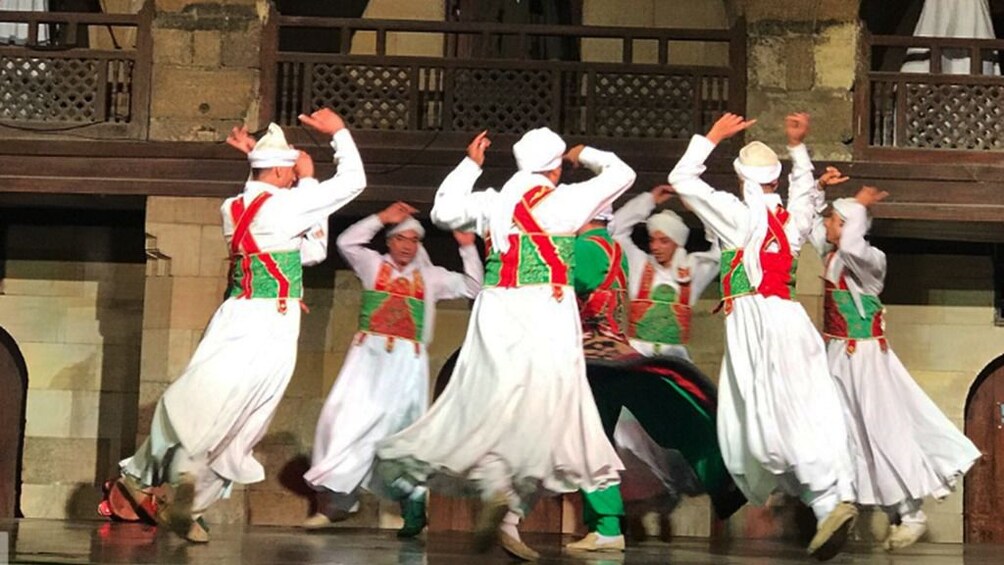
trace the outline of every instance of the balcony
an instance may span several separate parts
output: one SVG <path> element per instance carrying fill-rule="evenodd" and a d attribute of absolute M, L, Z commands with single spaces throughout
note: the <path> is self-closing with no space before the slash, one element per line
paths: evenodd
<path fill-rule="evenodd" d="M 0 45 L 0 129 L 16 131 L 20 138 L 34 133 L 104 139 L 145 139 L 148 125 L 151 43 L 150 25 L 153 9 L 151 3 L 138 14 L 110 14 L 0 11 L 0 22 L 19 25 L 24 40 L 18 44 Z"/>
<path fill-rule="evenodd" d="M 292 17 L 273 13 L 262 54 L 263 117 L 283 125 L 295 125 L 298 113 L 320 106 L 335 107 L 355 130 L 412 134 L 425 132 L 462 133 L 464 138 L 484 128 L 502 136 L 545 125 L 565 135 L 624 140 L 681 141 L 705 129 L 723 112 L 745 109 L 745 29 L 742 23 L 729 30 L 663 29 L 582 26 L 512 25 L 481 23 Z M 328 30 L 342 39 L 339 53 L 305 53 L 280 47 L 278 39 L 297 29 Z M 533 46 L 550 41 L 571 42 L 582 55 L 573 61 L 535 58 Z M 677 51 L 699 46 L 723 55 L 719 64 L 687 64 L 678 60 Z M 509 45 L 505 57 L 492 48 L 503 43 Z M 409 49 L 393 49 L 407 42 Z"/>
<path fill-rule="evenodd" d="M 861 43 L 861 64 L 856 89 L 856 118 L 855 157 L 859 159 L 924 162 L 979 162 L 1004 164 L 1004 77 L 987 73 L 998 60 L 998 52 L 1004 51 L 1004 40 L 988 40 L 886 36 L 870 36 L 866 34 Z M 969 57 L 968 74 L 949 74 L 943 67 L 943 55 L 959 60 Z M 919 56 L 930 62 L 923 73 L 900 71 L 898 62 Z"/>

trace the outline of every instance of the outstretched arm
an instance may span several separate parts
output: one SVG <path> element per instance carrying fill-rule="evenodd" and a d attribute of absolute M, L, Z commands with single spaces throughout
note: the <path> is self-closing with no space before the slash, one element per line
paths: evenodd
<path fill-rule="evenodd" d="M 613 153 L 579 145 L 568 151 L 564 159 L 574 167 L 584 166 L 597 175 L 584 182 L 560 185 L 559 189 L 550 197 L 562 211 L 562 215 L 566 216 L 579 226 L 584 225 L 631 187 L 636 177 L 634 170 Z"/>
<path fill-rule="evenodd" d="M 647 192 L 639 194 L 620 207 L 614 214 L 612 236 L 622 247 L 628 258 L 631 273 L 640 272 L 648 258 L 647 253 L 638 247 L 633 240 L 632 236 L 635 226 L 648 218 L 657 206 L 669 200 L 672 196 L 672 188 L 667 185 L 660 185 Z"/>

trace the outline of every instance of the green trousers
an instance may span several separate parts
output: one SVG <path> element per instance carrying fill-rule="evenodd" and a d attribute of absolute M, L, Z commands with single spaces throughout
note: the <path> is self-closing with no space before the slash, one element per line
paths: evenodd
<path fill-rule="evenodd" d="M 582 493 L 584 504 L 584 521 L 590 532 L 595 532 L 604 536 L 618 536 L 622 534 L 620 521 L 625 512 L 619 485 L 615 485 L 605 489 Z"/>

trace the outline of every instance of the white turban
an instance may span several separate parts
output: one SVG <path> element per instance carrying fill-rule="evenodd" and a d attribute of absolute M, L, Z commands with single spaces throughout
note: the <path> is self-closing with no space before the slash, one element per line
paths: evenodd
<path fill-rule="evenodd" d="M 566 144 L 558 134 L 546 127 L 542 127 L 530 131 L 524 134 L 519 141 L 513 145 L 513 152 L 517 165 L 518 170 L 532 173 L 550 171 L 561 166 L 562 158 L 565 152 Z"/>
<path fill-rule="evenodd" d="M 767 206 L 761 185 L 773 183 L 780 177 L 781 165 L 776 153 L 763 143 L 754 141 L 742 148 L 737 159 L 733 163 L 735 171 L 743 181 L 743 198 L 750 212 L 750 221 L 746 239 L 744 244 L 743 263 L 750 284 L 756 289 L 762 281 L 763 274 L 759 256 L 767 231 Z"/>
<path fill-rule="evenodd" d="M 539 173 L 550 171 L 559 167 L 566 147 L 565 143 L 558 134 L 547 128 L 543 127 L 526 132 L 512 147 L 518 170 L 503 186 L 496 201 L 495 207 L 489 219 L 489 231 L 493 249 L 499 253 L 506 253 L 509 249 L 509 232 L 513 222 L 513 213 L 516 205 L 527 191 L 537 185 L 551 185 L 550 181 Z"/>
<path fill-rule="evenodd" d="M 387 232 L 387 237 L 391 237 L 410 230 L 415 231 L 420 239 L 424 238 L 425 234 L 424 228 L 419 221 L 411 217 L 410 217 L 396 225 Z"/>
<path fill-rule="evenodd" d="M 266 134 L 256 143 L 255 147 L 248 155 L 248 159 L 252 168 L 257 169 L 266 169 L 274 167 L 293 167 L 299 156 L 299 151 L 289 146 L 281 127 L 274 123 L 270 123 Z"/>
<path fill-rule="evenodd" d="M 683 248 L 686 244 L 689 236 L 689 229 L 679 215 L 670 210 L 664 210 L 649 217 L 646 223 L 647 230 L 650 234 L 657 231 L 665 234 L 679 246 Z"/>

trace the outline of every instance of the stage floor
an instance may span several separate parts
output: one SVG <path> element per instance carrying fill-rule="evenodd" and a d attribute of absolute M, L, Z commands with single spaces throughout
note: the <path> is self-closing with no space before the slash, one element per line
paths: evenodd
<path fill-rule="evenodd" d="M 349 565 L 366 564 L 438 565 L 499 564 L 513 562 L 498 548 L 483 556 L 471 553 L 471 535 L 458 533 L 434 534 L 427 539 L 399 542 L 392 531 L 343 529 L 319 534 L 284 528 L 219 526 L 212 529 L 213 541 L 207 545 L 195 546 L 140 525 L 82 521 L 19 520 L 0 522 L 0 539 L 7 533 L 10 563 L 128 563 L 231 564 L 252 565 L 306 563 Z M 791 543 L 738 541 L 726 546 L 694 538 L 678 538 L 669 543 L 650 541 L 633 544 L 625 555 L 617 557 L 595 555 L 577 556 L 562 554 L 561 544 L 570 540 L 554 535 L 527 536 L 527 541 L 543 554 L 541 564 L 695 564 L 751 564 L 763 565 L 808 563 L 803 548 Z M 850 545 L 849 551 L 829 563 L 928 565 L 987 565 L 1004 563 L 1004 546 L 991 546 L 920 544 L 901 553 L 887 554 L 874 545 Z M 0 563 L 4 563 L 4 548 L 0 543 Z"/>

